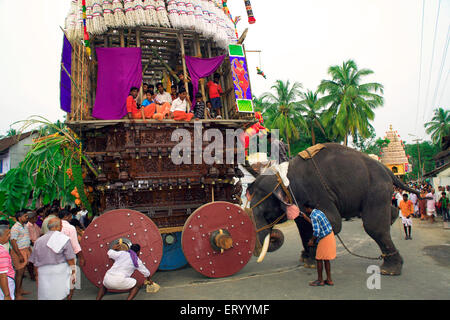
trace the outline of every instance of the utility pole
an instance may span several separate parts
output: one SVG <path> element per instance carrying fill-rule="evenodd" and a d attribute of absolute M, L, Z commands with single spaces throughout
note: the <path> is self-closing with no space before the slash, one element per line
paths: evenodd
<path fill-rule="evenodd" d="M 415 141 L 417 145 L 418 153 L 419 168 L 418 173 L 418 178 L 421 183 L 422 179 L 423 172 L 420 172 L 424 170 L 423 169 L 421 165 L 421 159 L 420 154 L 419 141 L 421 141 L 424 139 L 415 139 L 412 141 Z"/>
<path fill-rule="evenodd" d="M 420 183 L 422 180 L 423 173 L 423 169 L 421 163 L 420 150 L 419 145 L 419 141 L 421 141 L 424 139 L 419 139 L 418 137 L 417 135 L 409 134 L 408 135 L 417 137 L 418 139 L 414 139 L 413 141 L 415 141 L 417 145 L 418 155 L 419 166 L 418 171 L 418 179 Z"/>

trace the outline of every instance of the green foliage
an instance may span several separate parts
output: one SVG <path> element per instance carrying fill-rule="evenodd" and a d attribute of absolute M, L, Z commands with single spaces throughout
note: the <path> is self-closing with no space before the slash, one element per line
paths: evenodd
<path fill-rule="evenodd" d="M 381 156 L 382 149 L 388 146 L 391 140 L 387 139 L 376 138 L 376 134 L 375 129 L 370 124 L 368 129 L 369 131 L 369 136 L 366 138 L 361 137 L 361 135 L 357 133 L 353 136 L 352 144 L 360 151 L 367 154 L 374 154 L 378 156 Z"/>
<path fill-rule="evenodd" d="M 383 86 L 378 83 L 361 83 L 362 77 L 373 74 L 373 70 L 363 69 L 359 70 L 356 64 L 353 60 L 347 60 L 341 66 L 337 65 L 329 67 L 328 72 L 332 79 L 330 80 L 322 80 L 317 92 L 327 94 L 320 99 L 321 103 L 328 106 L 323 115 L 323 124 L 331 128 L 330 133 L 334 138 L 344 139 L 346 146 L 349 133 L 354 136 L 358 133 L 361 137 L 366 138 L 371 134 L 368 129 L 370 125 L 369 120 L 374 120 L 374 109 L 383 105 L 383 97 L 376 92 L 383 93 Z"/>
<path fill-rule="evenodd" d="M 58 132 L 52 135 L 41 137 L 35 140 L 30 150 L 18 167 L 9 171 L 0 183 L 0 210 L 9 216 L 13 216 L 18 211 L 24 208 L 34 209 L 39 198 L 45 206 L 46 205 L 56 199 L 60 199 L 62 204 L 66 204 L 71 203 L 74 199 L 70 193 L 74 188 L 76 184 L 69 177 L 66 173 L 67 169 L 83 163 L 96 173 L 89 161 L 82 153 L 76 136 L 71 130 L 66 127 L 61 128 L 53 124 L 42 118 L 38 117 L 39 118 L 26 121 L 22 129 L 38 124 L 47 126 L 47 129 L 42 132 L 47 133 L 51 130 Z"/>
<path fill-rule="evenodd" d="M 437 154 L 441 150 L 438 146 L 427 141 L 420 143 L 417 147 L 417 144 L 405 144 L 405 150 L 406 154 L 410 156 L 409 161 L 412 165 L 412 172 L 407 174 L 407 180 L 415 180 L 418 178 L 419 168 L 419 149 L 420 151 L 420 162 L 423 169 L 423 173 L 429 172 L 435 169 L 435 163 L 432 157 Z"/>
<path fill-rule="evenodd" d="M 308 127 L 301 113 L 301 109 L 300 105 L 297 101 L 298 96 L 300 98 L 302 85 L 296 81 L 291 85 L 289 80 L 285 82 L 278 79 L 271 89 L 275 91 L 275 94 L 269 92 L 265 93 L 261 96 L 261 100 L 266 102 L 261 103 L 264 113 L 263 115 L 267 128 L 278 129 L 280 132 L 280 136 L 287 142 L 289 155 L 291 154 L 290 147 L 290 141 L 294 141 L 299 139 L 301 130 Z"/>
<path fill-rule="evenodd" d="M 2 193 L 2 201 L 0 201 L 0 211 L 1 211 L 9 216 L 14 216 L 16 212 L 28 206 L 28 200 L 32 190 L 29 186 L 29 180 L 26 172 L 19 167 L 12 169 L 8 172 L 0 183 L 0 193 Z"/>
<path fill-rule="evenodd" d="M 306 132 L 311 138 L 311 144 L 314 145 L 316 144 L 316 129 L 320 129 L 321 133 L 327 138 L 327 134 L 322 123 L 322 115 L 321 110 L 324 106 L 323 101 L 318 98 L 318 93 L 307 89 L 307 93 L 302 93 L 303 100 L 300 101 L 301 110 L 304 114 L 305 121 L 306 125 Z"/>
<path fill-rule="evenodd" d="M 331 66 L 328 70 L 331 80 L 323 80 L 316 91 L 312 90 L 301 92 L 301 83 L 295 82 L 291 85 L 290 81 L 285 82 L 278 80 L 270 89 L 276 93 L 268 92 L 253 98 L 255 110 L 262 113 L 267 129 L 279 129 L 281 138 L 288 144 L 289 152 L 292 155 L 314 144 L 326 142 L 348 142 L 348 135 L 352 135 L 355 146 L 363 152 L 379 154 L 386 141 L 381 139 L 375 139 L 375 132 L 370 122 L 375 116 L 374 109 L 383 105 L 383 86 L 378 83 L 363 83 L 362 79 L 366 76 L 373 74 L 373 70 L 365 69 L 359 69 L 353 60 L 349 60 L 340 65 Z"/>
<path fill-rule="evenodd" d="M 439 108 L 434 110 L 434 115 L 431 121 L 425 124 L 426 133 L 431 134 L 431 138 L 433 143 L 437 145 L 441 146 L 442 140 L 445 136 L 450 135 L 450 110 L 444 110 L 443 108 Z"/>

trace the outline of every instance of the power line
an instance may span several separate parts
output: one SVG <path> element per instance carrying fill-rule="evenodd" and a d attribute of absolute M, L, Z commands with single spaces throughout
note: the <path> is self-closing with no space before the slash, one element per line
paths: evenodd
<path fill-rule="evenodd" d="M 424 20 L 425 4 L 425 0 L 423 0 L 422 11 L 422 17 L 421 36 L 420 55 L 419 72 L 419 76 L 418 93 L 416 111 L 416 113 L 415 132 L 417 132 L 418 116 L 419 112 L 420 96 L 421 81 L 422 65 L 422 54 L 423 42 L 424 24 Z"/>
<path fill-rule="evenodd" d="M 441 103 L 442 98 L 445 91 L 445 87 L 446 88 L 450 73 L 450 70 L 448 70 L 445 82 L 444 83 L 443 89 L 438 100 L 438 105 L 442 104 Z"/>
<path fill-rule="evenodd" d="M 448 48 L 450 41 L 450 25 L 449 25 L 447 34 L 446 39 L 446 43 L 444 47 L 444 50 L 441 62 L 440 70 L 439 71 L 439 75 L 436 87 L 434 93 L 431 107 L 432 106 L 431 111 L 436 106 L 435 104 L 437 95 L 440 85 L 440 83 L 444 67 L 447 55 Z"/>
<path fill-rule="evenodd" d="M 425 117 L 426 111 L 428 108 L 428 103 L 427 105 L 428 99 L 429 91 L 431 79 L 433 62 L 434 62 L 435 44 L 436 40 L 438 23 L 439 19 L 440 10 L 441 0 L 439 0 L 438 8 L 437 13 L 434 32 L 433 46 L 431 59 L 430 66 L 428 82 L 427 89 L 426 93 L 425 104 L 422 117 L 424 121 L 426 121 Z"/>

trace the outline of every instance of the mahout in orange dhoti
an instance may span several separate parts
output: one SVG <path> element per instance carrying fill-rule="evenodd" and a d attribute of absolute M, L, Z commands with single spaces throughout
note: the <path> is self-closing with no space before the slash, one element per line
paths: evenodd
<path fill-rule="evenodd" d="M 317 246 L 316 255 L 316 260 L 332 260 L 336 258 L 336 244 L 334 232 L 332 230 L 332 232 L 320 240 Z"/>

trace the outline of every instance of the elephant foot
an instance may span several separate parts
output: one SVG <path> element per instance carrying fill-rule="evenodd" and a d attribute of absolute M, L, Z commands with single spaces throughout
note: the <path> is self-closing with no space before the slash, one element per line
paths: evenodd
<path fill-rule="evenodd" d="M 308 268 L 315 269 L 316 267 L 315 263 L 312 264 L 304 263 L 303 267 L 304 266 L 306 268 Z"/>
<path fill-rule="evenodd" d="M 307 252 L 303 250 L 301 253 L 300 260 L 300 262 L 306 262 L 307 259 L 309 259 L 309 255 L 310 254 L 306 253 Z"/>
<path fill-rule="evenodd" d="M 316 263 L 315 259 L 311 258 L 311 256 L 309 253 L 304 250 L 301 253 L 300 259 L 300 263 L 303 263 L 303 266 L 306 268 L 312 268 L 312 269 L 316 268 Z"/>
<path fill-rule="evenodd" d="M 385 257 L 382 265 L 380 268 L 382 276 L 383 275 L 401 275 L 403 260 L 399 253 L 396 254 L 392 256 L 386 257 Z"/>

